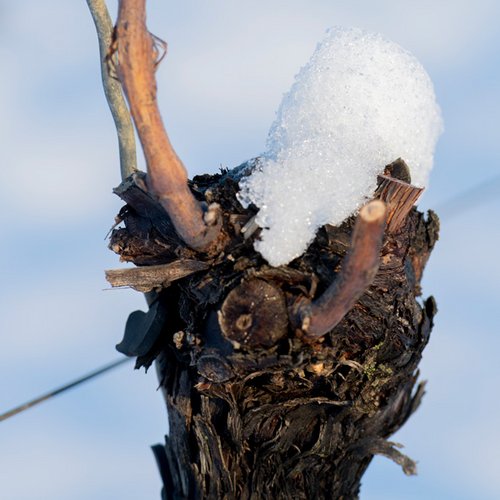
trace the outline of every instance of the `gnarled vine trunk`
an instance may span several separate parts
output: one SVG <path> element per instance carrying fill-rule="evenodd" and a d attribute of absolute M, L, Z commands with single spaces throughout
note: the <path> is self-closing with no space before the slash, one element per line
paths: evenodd
<path fill-rule="evenodd" d="M 129 317 L 119 351 L 137 358 L 137 367 L 149 367 L 155 360 L 168 411 L 170 432 L 165 444 L 153 447 L 164 483 L 164 499 L 280 499 L 323 498 L 350 499 L 358 497 L 361 478 L 375 453 L 385 455 L 400 464 L 407 475 L 415 473 L 415 464 L 386 439 L 402 426 L 419 405 L 423 394 L 423 384 L 417 384 L 418 366 L 431 329 L 436 307 L 432 298 L 419 302 L 421 274 L 438 235 L 438 219 L 431 211 L 427 219 L 413 207 L 422 189 L 411 186 L 408 168 L 399 160 L 387 167 L 372 201 L 339 227 L 323 226 L 305 253 L 285 266 L 269 267 L 252 245 L 260 233 L 254 219 L 256 207 L 245 209 L 237 202 L 238 180 L 258 167 L 258 159 L 219 175 L 197 177 L 188 186 L 186 169 L 170 143 L 157 103 L 155 73 L 163 44 L 146 29 L 146 0 L 119 0 L 118 21 L 113 29 L 104 0 L 87 0 L 98 31 L 104 88 L 117 128 L 123 177 L 129 175 L 115 191 L 126 202 L 111 237 L 111 247 L 125 261 L 136 263 L 137 268 L 106 273 L 113 287 L 127 285 L 147 294 L 149 312 L 134 311 Z M 136 171 L 134 135 L 116 77 L 120 81 L 146 158 L 148 176 Z"/>
<path fill-rule="evenodd" d="M 406 474 L 415 474 L 415 464 L 386 439 L 402 426 L 419 405 L 424 391 L 422 382 L 417 385 L 418 365 L 429 337 L 436 308 L 433 298 L 419 300 L 422 271 L 437 238 L 438 220 L 432 211 L 427 218 L 413 207 L 410 182 L 391 168 L 392 176 L 382 176 L 377 194 L 390 207 L 380 265 L 372 283 L 338 324 L 324 336 L 308 336 L 297 312 L 304 303 L 311 303 L 340 278 L 342 266 L 348 253 L 354 224 L 354 216 L 339 227 L 324 226 L 306 252 L 286 266 L 271 268 L 252 247 L 258 234 L 253 223 L 254 209 L 243 209 L 236 199 L 239 176 L 248 174 L 257 162 L 250 162 L 239 168 L 219 175 L 196 177 L 189 187 L 197 199 L 221 206 L 222 229 L 216 244 L 205 253 L 188 249 L 179 239 L 167 214 L 147 191 L 143 176 L 136 174 L 115 190 L 127 203 L 119 216 L 124 226 L 113 231 L 110 246 L 125 260 L 142 266 L 118 277 L 108 276 L 113 284 L 128 284 L 149 294 L 150 311 L 131 313 L 119 351 L 138 357 L 137 366 L 148 367 L 155 361 L 168 412 L 170 432 L 165 444 L 153 447 L 164 483 L 163 498 L 285 499 L 318 498 L 352 499 L 358 497 L 361 478 L 375 454 L 385 455 L 400 464 Z"/>

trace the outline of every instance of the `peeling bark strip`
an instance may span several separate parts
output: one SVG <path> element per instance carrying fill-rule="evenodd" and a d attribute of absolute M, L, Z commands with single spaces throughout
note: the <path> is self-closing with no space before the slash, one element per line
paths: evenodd
<path fill-rule="evenodd" d="M 338 324 L 351 309 L 372 282 L 378 270 L 380 262 L 380 254 L 385 226 L 386 210 L 385 204 L 379 200 L 374 200 L 366 205 L 360 210 L 353 233 L 351 247 L 339 275 L 320 298 L 310 304 L 300 307 L 299 313 L 302 329 L 308 338 L 316 338 L 324 335 Z"/>
<path fill-rule="evenodd" d="M 425 189 L 411 185 L 411 178 L 409 169 L 405 162 L 400 158 L 386 167 L 385 173 L 378 178 L 379 184 L 375 196 L 388 204 L 387 216 L 386 220 L 387 224 L 387 233 L 399 231 L 406 221 L 409 212 L 416 203 Z"/>
<path fill-rule="evenodd" d="M 128 203 L 120 217 L 125 226 L 114 230 L 111 239 L 114 249 L 130 262 L 173 265 L 181 258 L 204 262 L 208 268 L 163 285 L 146 313 L 135 311 L 131 316 L 120 349 L 137 357 L 137 366 L 149 366 L 154 359 L 169 415 L 170 435 L 153 449 L 164 482 L 163 499 L 356 499 L 359 493 L 362 476 L 376 453 L 394 460 L 408 474 L 415 474 L 415 463 L 396 449 L 387 438 L 403 426 L 422 401 L 423 385 L 417 385 L 418 366 L 429 337 L 436 308 L 433 298 L 419 301 L 421 273 L 437 238 L 438 219 L 432 212 L 427 219 L 407 203 L 393 203 L 392 196 L 399 200 L 400 189 L 385 191 L 384 200 L 372 202 L 360 212 L 357 222 L 352 217 L 338 227 L 324 226 L 306 252 L 286 266 L 271 269 L 252 248 L 259 231 L 243 232 L 255 215 L 255 210 L 242 208 L 236 198 L 239 178 L 259 163 L 252 162 L 233 171 L 194 178 L 192 188 L 221 207 L 228 241 L 209 257 L 180 247 L 172 226 L 158 216 L 158 203 L 141 189 L 140 177 L 123 184 L 116 192 Z M 339 308 L 341 320 L 332 322 L 320 337 L 306 336 L 311 330 L 301 331 L 296 312 L 306 303 L 313 308 L 318 318 Z M 386 211 L 406 211 L 398 231 L 387 231 L 381 246 Z M 393 179 L 388 171 L 387 182 L 411 191 L 409 180 Z"/>
<path fill-rule="evenodd" d="M 384 175 L 379 176 L 379 187 L 376 194 L 380 199 L 388 203 L 387 232 L 395 232 L 399 230 L 405 222 L 409 212 L 416 203 L 418 199 L 425 189 L 417 187 L 404 182 Z"/>
<path fill-rule="evenodd" d="M 118 62 L 117 72 L 129 103 L 130 109 L 142 146 L 148 167 L 149 183 L 151 189 L 171 218 L 177 232 L 187 245 L 199 251 L 206 250 L 216 240 L 220 230 L 220 220 L 215 206 L 205 214 L 201 206 L 189 190 L 186 169 L 174 150 L 170 142 L 158 109 L 155 73 L 157 62 L 157 54 L 152 35 L 147 31 L 146 22 L 145 0 L 120 0 L 118 18 L 116 28 L 116 39 Z"/>
<path fill-rule="evenodd" d="M 195 272 L 205 270 L 209 267 L 206 263 L 193 260 L 179 260 L 170 264 L 140 267 L 128 269 L 118 269 L 105 271 L 106 278 L 112 287 L 130 287 L 136 290 L 144 293 L 161 287 L 166 288 L 174 281 L 181 279 Z"/>

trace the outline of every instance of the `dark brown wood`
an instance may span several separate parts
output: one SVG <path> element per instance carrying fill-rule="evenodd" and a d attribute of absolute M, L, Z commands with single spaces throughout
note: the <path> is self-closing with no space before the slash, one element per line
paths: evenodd
<path fill-rule="evenodd" d="M 406 163 L 402 158 L 398 158 L 398 159 L 385 167 L 384 171 L 384 175 L 404 182 L 404 183 L 411 184 L 411 175 L 409 167 Z"/>
<path fill-rule="evenodd" d="M 373 200 L 362 208 L 359 212 L 353 232 L 350 250 L 343 262 L 341 270 L 335 280 L 319 298 L 311 303 L 301 300 L 298 310 L 301 328 L 307 338 L 318 338 L 330 331 L 342 320 L 373 281 L 378 271 L 386 218 L 386 204 L 379 200 Z"/>
<path fill-rule="evenodd" d="M 319 338 L 306 338 L 292 313 L 295 304 L 316 302 L 338 278 L 353 240 L 354 218 L 348 219 L 340 227 L 324 226 L 304 255 L 285 266 L 271 269 L 252 248 L 259 231 L 246 238 L 241 229 L 249 224 L 256 211 L 242 208 L 236 197 L 239 179 L 251 166 L 218 175 L 194 178 L 192 189 L 221 207 L 227 241 L 211 257 L 178 247 L 166 228 L 158 229 L 159 221 L 146 215 L 153 212 L 132 206 L 142 195 L 130 198 L 122 218 L 124 227 L 115 229 L 111 237 L 125 253 L 125 258 L 165 264 L 179 259 L 179 253 L 187 252 L 184 257 L 207 263 L 207 269 L 178 280 L 159 292 L 152 304 L 163 304 L 165 321 L 148 354 L 142 351 L 136 365 L 149 366 L 154 358 L 169 417 L 170 433 L 163 444 L 154 447 L 164 484 L 163 498 L 226 499 L 332 499 L 353 499 L 359 496 L 361 477 L 375 454 L 386 456 L 401 466 L 406 474 L 415 474 L 415 464 L 387 439 L 403 425 L 420 404 L 425 389 L 418 382 L 418 364 L 429 337 L 436 308 L 434 299 L 419 300 L 421 273 L 438 236 L 438 218 L 432 213 L 426 218 L 411 206 L 398 230 L 386 233 L 378 270 L 369 286 L 337 324 Z"/>
<path fill-rule="evenodd" d="M 167 288 L 173 282 L 196 272 L 205 270 L 209 267 L 207 263 L 194 260 L 179 260 L 168 264 L 152 266 L 148 266 L 126 269 L 117 269 L 104 271 L 106 278 L 112 287 L 129 287 L 144 293 L 161 288 Z"/>

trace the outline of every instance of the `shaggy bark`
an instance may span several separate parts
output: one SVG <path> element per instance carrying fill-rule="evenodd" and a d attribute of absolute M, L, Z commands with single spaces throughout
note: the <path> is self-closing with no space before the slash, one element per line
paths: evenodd
<path fill-rule="evenodd" d="M 196 252 L 182 243 L 163 208 L 147 192 L 142 176 L 136 174 L 115 191 L 127 202 L 117 219 L 123 226 L 113 229 L 110 246 L 124 260 L 143 266 L 160 266 L 161 274 L 141 273 L 140 289 L 155 290 L 148 293 L 149 312 L 132 312 L 119 350 L 137 357 L 137 367 L 156 365 L 169 416 L 170 432 L 164 444 L 153 447 L 164 483 L 163 498 L 261 499 L 358 498 L 362 475 L 375 454 L 385 455 L 401 465 L 406 474 L 415 474 L 415 464 L 387 440 L 418 407 L 424 392 L 423 383 L 417 385 L 418 365 L 428 340 L 436 308 L 433 297 L 419 301 L 421 275 L 438 235 L 438 218 L 430 211 L 427 218 L 413 207 L 406 218 L 397 215 L 413 206 L 413 197 L 396 200 L 392 206 L 393 194 L 409 181 L 388 168 L 375 195 L 387 201 L 394 222 L 389 221 L 381 253 L 381 263 L 373 282 L 338 324 L 323 337 L 311 338 L 304 333 L 296 312 L 322 295 L 337 280 L 350 244 L 355 218 L 348 219 L 339 227 L 323 226 L 304 255 L 279 269 L 270 267 L 252 247 L 258 232 L 252 223 L 256 208 L 243 209 L 236 199 L 239 179 L 255 167 L 258 159 L 232 171 L 198 177 L 189 186 L 197 200 L 220 205 L 223 237 L 208 253 Z M 390 178 L 399 175 L 401 182 Z"/>

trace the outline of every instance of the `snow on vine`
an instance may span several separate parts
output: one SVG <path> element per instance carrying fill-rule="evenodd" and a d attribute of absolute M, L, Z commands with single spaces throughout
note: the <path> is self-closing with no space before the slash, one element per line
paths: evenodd
<path fill-rule="evenodd" d="M 431 80 L 422 66 L 410 53 L 379 35 L 356 29 L 337 28 L 328 31 L 325 38 L 317 47 L 309 62 L 300 70 L 291 89 L 284 97 L 268 135 L 267 146 L 260 168 L 240 182 L 240 201 L 246 206 L 253 202 L 259 209 L 256 222 L 263 229 L 255 247 L 271 265 L 278 266 L 289 262 L 303 253 L 313 238 L 317 229 L 326 223 L 337 225 L 360 208 L 373 193 L 379 173 L 383 172 L 385 166 L 401 156 L 409 165 L 413 184 L 425 187 L 432 166 L 435 146 L 443 127 Z"/>

